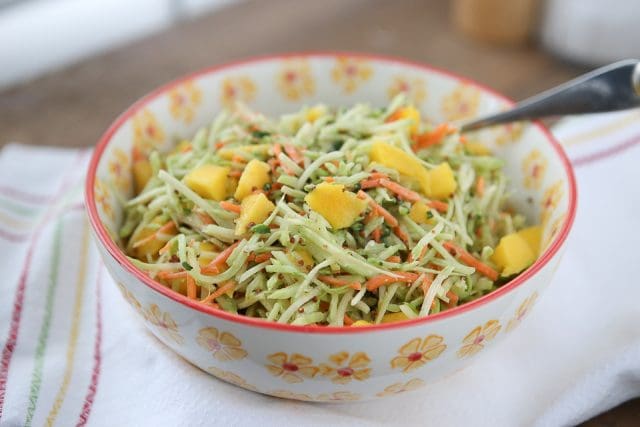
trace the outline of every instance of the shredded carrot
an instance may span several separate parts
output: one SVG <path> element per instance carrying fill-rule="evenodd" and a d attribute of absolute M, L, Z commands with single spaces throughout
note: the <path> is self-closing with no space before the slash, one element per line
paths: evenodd
<path fill-rule="evenodd" d="M 324 283 L 333 286 L 337 286 L 341 287 L 343 286 L 347 286 L 356 290 L 361 290 L 361 284 L 357 282 L 350 281 L 346 279 L 332 276 L 321 275 L 316 278 Z"/>
<path fill-rule="evenodd" d="M 382 274 L 371 277 L 366 283 L 367 290 L 372 291 L 382 286 L 392 283 L 396 283 L 400 282 L 409 283 L 418 279 L 418 275 L 415 273 L 395 271 L 391 273 L 395 273 L 394 274 L 399 277 L 392 277 L 386 274 Z"/>
<path fill-rule="evenodd" d="M 216 299 L 229 291 L 235 287 L 235 281 L 227 281 L 222 284 L 212 293 L 205 298 L 201 300 L 202 303 L 207 304 L 211 303 Z"/>
<path fill-rule="evenodd" d="M 162 271 L 158 273 L 158 278 L 164 280 L 183 279 L 189 276 L 187 272 L 186 271 L 172 272 L 164 271 Z"/>
<path fill-rule="evenodd" d="M 241 206 L 234 203 L 226 201 L 221 201 L 220 203 L 220 207 L 225 210 L 231 212 L 238 213 L 238 215 L 241 211 Z"/>
<path fill-rule="evenodd" d="M 420 134 L 414 137 L 414 143 L 413 147 L 414 151 L 415 151 L 439 144 L 443 139 L 446 136 L 453 130 L 447 123 L 443 123 L 431 131 Z"/>
<path fill-rule="evenodd" d="M 397 194 L 401 197 L 409 201 L 415 202 L 421 200 L 421 196 L 417 193 L 402 186 L 402 185 L 387 179 L 383 178 L 379 180 L 379 181 L 382 186 L 388 189 Z"/>
<path fill-rule="evenodd" d="M 169 221 L 158 229 L 155 232 L 144 238 L 135 242 L 131 247 L 135 248 L 139 247 L 153 240 L 158 238 L 159 235 L 165 233 L 169 233 L 176 230 L 175 224 L 173 221 Z"/>
<path fill-rule="evenodd" d="M 380 179 L 368 179 L 360 182 L 361 189 L 365 190 L 366 189 L 372 188 L 380 186 Z"/>
<path fill-rule="evenodd" d="M 448 209 L 448 204 L 444 202 L 436 200 L 431 200 L 426 204 L 430 207 L 442 213 L 446 213 Z"/>
<path fill-rule="evenodd" d="M 160 249 L 158 253 L 161 255 L 162 255 L 169 251 L 169 250 L 171 246 L 170 241 L 166 241 L 168 242 Z"/>
<path fill-rule="evenodd" d="M 277 158 L 282 152 L 282 148 L 280 144 L 274 144 L 273 147 L 274 156 Z"/>
<path fill-rule="evenodd" d="M 284 147 L 286 153 L 294 162 L 298 164 L 302 164 L 304 160 L 304 159 L 295 147 L 289 144 L 285 144 Z"/>
<path fill-rule="evenodd" d="M 407 245 L 408 245 L 409 240 L 409 236 L 398 226 L 396 227 L 394 227 L 393 230 L 394 234 L 404 243 Z"/>
<path fill-rule="evenodd" d="M 346 314 L 344 314 L 343 322 L 345 326 L 350 326 L 354 323 L 353 319 Z"/>
<path fill-rule="evenodd" d="M 187 275 L 186 277 L 187 293 L 187 297 L 191 299 L 196 299 L 197 297 L 197 289 L 195 280 L 191 275 Z"/>
<path fill-rule="evenodd" d="M 220 149 L 225 146 L 225 143 L 223 142 L 216 142 L 214 145 L 214 146 L 216 149 Z"/>
<path fill-rule="evenodd" d="M 268 252 L 266 253 L 258 254 L 252 253 L 249 255 L 248 260 L 257 263 L 261 263 L 266 261 L 270 259 L 271 258 L 271 254 L 272 253 Z"/>
<path fill-rule="evenodd" d="M 233 155 L 231 160 L 233 161 L 231 162 L 242 163 L 247 163 L 247 161 L 244 157 L 237 155 Z"/>
<path fill-rule="evenodd" d="M 202 212 L 198 212 L 197 214 L 199 218 L 203 223 L 207 225 L 212 224 L 214 223 L 213 219 L 207 214 Z"/>
<path fill-rule="evenodd" d="M 329 176 L 330 177 L 326 177 L 325 176 L 324 181 L 328 183 L 332 183 L 336 180 L 334 178 Z"/>
<path fill-rule="evenodd" d="M 217 274 L 220 270 L 220 268 L 226 261 L 235 249 L 239 244 L 241 242 L 236 242 L 230 246 L 216 256 L 216 258 L 211 261 L 208 265 L 201 269 L 202 274 Z"/>
<path fill-rule="evenodd" d="M 421 289 L 422 290 L 424 295 L 426 295 L 433 281 L 433 275 L 431 274 L 425 274 L 422 284 L 420 285 Z"/>
<path fill-rule="evenodd" d="M 444 242 L 443 245 L 446 249 L 459 257 L 461 261 L 469 266 L 474 268 L 480 273 L 494 281 L 498 279 L 498 272 L 488 265 L 477 259 L 470 254 L 465 250 L 452 242 Z"/>
<path fill-rule="evenodd" d="M 236 170 L 231 170 L 228 174 L 229 177 L 235 178 L 239 178 L 242 174 L 243 171 L 235 169 Z"/>
<path fill-rule="evenodd" d="M 459 298 L 458 295 L 451 291 L 447 291 L 446 295 L 449 300 L 449 302 L 447 306 L 450 308 L 457 306 Z"/>
<path fill-rule="evenodd" d="M 380 242 L 382 233 L 380 227 L 377 228 L 376 228 L 372 231 L 371 235 L 374 241 L 375 241 L 378 243 Z"/>
<path fill-rule="evenodd" d="M 394 255 L 395 256 L 391 256 L 385 261 L 395 263 L 400 263 L 401 261 L 401 260 L 400 256 Z"/>
<path fill-rule="evenodd" d="M 370 174 L 370 179 L 377 179 L 384 178 L 388 179 L 389 178 L 388 175 L 385 174 L 380 172 L 374 172 Z"/>
<path fill-rule="evenodd" d="M 485 181 L 483 176 L 481 175 L 477 178 L 476 187 L 476 195 L 480 196 L 481 197 L 483 196 L 485 187 Z"/>
<path fill-rule="evenodd" d="M 385 221 L 392 227 L 397 227 L 398 223 L 397 219 L 390 213 L 380 205 L 367 194 L 364 191 L 360 190 L 357 194 L 359 198 L 367 201 L 371 208 L 379 215 L 383 217 Z"/>

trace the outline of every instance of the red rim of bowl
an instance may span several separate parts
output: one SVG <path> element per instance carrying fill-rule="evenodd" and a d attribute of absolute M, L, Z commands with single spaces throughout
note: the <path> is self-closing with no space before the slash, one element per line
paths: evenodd
<path fill-rule="evenodd" d="M 575 178 L 572 166 L 564 150 L 548 129 L 539 123 L 534 123 L 544 134 L 563 164 L 569 185 L 569 205 L 566 218 L 560 231 L 552 243 L 533 265 L 515 279 L 494 291 L 476 300 L 431 316 L 359 328 L 331 326 L 322 327 L 281 324 L 270 321 L 230 313 L 203 305 L 169 289 L 149 277 L 130 262 L 122 251 L 109 236 L 98 215 L 95 199 L 94 188 L 96 171 L 100 159 L 115 132 L 134 114 L 151 101 L 183 82 L 208 74 L 244 65 L 294 58 L 322 58 L 351 57 L 411 67 L 452 78 L 460 82 L 473 86 L 513 105 L 514 101 L 481 84 L 458 75 L 423 64 L 404 59 L 381 55 L 333 51 L 328 52 L 301 52 L 260 56 L 206 68 L 175 80 L 158 88 L 137 101 L 116 119 L 101 137 L 91 157 L 85 184 L 85 197 L 87 213 L 91 224 L 100 242 L 120 265 L 151 289 L 181 304 L 217 318 L 250 326 L 283 331 L 307 333 L 333 334 L 340 333 L 364 333 L 425 324 L 458 315 L 491 302 L 517 288 L 543 268 L 557 253 L 566 240 L 574 220 L 577 203 L 577 191 Z"/>

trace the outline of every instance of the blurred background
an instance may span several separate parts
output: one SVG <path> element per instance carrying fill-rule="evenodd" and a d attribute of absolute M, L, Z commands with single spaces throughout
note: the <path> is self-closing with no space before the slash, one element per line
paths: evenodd
<path fill-rule="evenodd" d="M 249 56 L 300 50 L 348 50 L 398 56 L 434 65 L 469 77 L 519 100 L 567 80 L 596 66 L 628 57 L 640 57 L 640 24 L 640 1 L 629 0 L 283 0 L 0 0 L 0 147 L 8 142 L 71 147 L 92 146 L 116 116 L 134 101 L 158 85 L 195 70 Z M 640 418 L 640 401 L 636 400 L 601 416 L 585 425 L 631 425 Z"/>

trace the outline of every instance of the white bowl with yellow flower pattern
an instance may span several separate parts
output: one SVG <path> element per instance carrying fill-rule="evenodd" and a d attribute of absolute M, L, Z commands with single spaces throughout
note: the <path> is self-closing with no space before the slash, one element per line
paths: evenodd
<path fill-rule="evenodd" d="M 91 162 L 86 184 L 86 203 L 93 230 L 104 262 L 123 294 L 148 327 L 162 342 L 193 364 L 219 378 L 253 391 L 286 398 L 310 401 L 350 401 L 377 398 L 416 389 L 456 372 L 513 332 L 551 280 L 573 220 L 576 206 L 575 178 L 565 154 L 547 130 L 539 125 L 512 125 L 481 131 L 479 138 L 507 161 L 506 172 L 512 182 L 512 203 L 534 223 L 542 222 L 544 251 L 532 267 L 502 288 L 471 303 L 425 318 L 361 328 L 315 327 L 285 325 L 226 313 L 191 301 L 147 277 L 127 260 L 115 237 L 122 217 L 121 201 L 131 197 L 130 154 L 135 145 L 167 148 L 209 122 L 226 105 L 239 99 L 258 111 L 275 116 L 321 102 L 333 106 L 348 106 L 362 101 L 382 107 L 398 92 L 406 92 L 427 119 L 435 123 L 490 113 L 508 107 L 512 102 L 477 84 L 430 67 L 401 60 L 364 55 L 336 53 L 308 53 L 259 58 L 211 68 L 170 83 L 137 102 L 115 121 L 98 143 Z"/>

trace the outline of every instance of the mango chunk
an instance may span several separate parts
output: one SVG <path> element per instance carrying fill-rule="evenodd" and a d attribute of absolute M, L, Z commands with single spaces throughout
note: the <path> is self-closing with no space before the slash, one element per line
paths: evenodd
<path fill-rule="evenodd" d="M 452 170 L 450 166 L 446 161 L 429 171 L 430 179 L 430 192 L 425 194 L 429 197 L 439 199 L 444 199 L 449 197 L 454 193 L 457 188 L 457 184 Z"/>
<path fill-rule="evenodd" d="M 241 201 L 247 196 L 257 189 L 262 189 L 264 185 L 270 181 L 270 175 L 271 167 L 266 163 L 256 159 L 252 159 L 246 166 L 240 178 L 234 194 L 234 198 L 239 201 Z"/>
<path fill-rule="evenodd" d="M 512 233 L 502 237 L 493 254 L 491 259 L 496 265 L 502 269 L 502 276 L 510 276 L 524 270 L 535 261 L 536 255 L 530 246 L 529 242 L 517 233 Z"/>
<path fill-rule="evenodd" d="M 464 148 L 465 148 L 467 152 L 473 155 L 483 156 L 491 154 L 491 150 L 486 146 L 482 143 L 473 141 L 469 141 L 464 144 Z"/>
<path fill-rule="evenodd" d="M 147 159 L 140 160 L 135 160 L 132 166 L 132 170 L 134 181 L 134 189 L 136 194 L 139 194 L 144 188 L 148 182 L 152 175 L 153 170 L 150 161 Z"/>
<path fill-rule="evenodd" d="M 264 222 L 273 211 L 275 209 L 275 205 L 262 193 L 257 193 L 246 196 L 241 203 L 241 210 L 240 215 L 236 222 L 235 235 L 242 235 L 246 233 L 251 224 L 255 225 Z"/>
<path fill-rule="evenodd" d="M 409 106 L 400 108 L 388 117 L 387 121 L 391 122 L 392 121 L 406 119 L 410 119 L 412 122 L 409 128 L 409 130 L 412 135 L 417 133 L 419 131 L 420 119 L 420 113 L 414 106 Z"/>
<path fill-rule="evenodd" d="M 201 242 L 199 246 L 199 250 L 200 254 L 198 260 L 200 267 L 203 267 L 207 265 L 216 257 L 217 253 L 217 249 L 212 243 L 208 242 Z"/>
<path fill-rule="evenodd" d="M 235 154 L 239 152 L 259 155 L 266 156 L 268 152 L 271 145 L 269 144 L 257 144 L 253 145 L 247 145 L 239 146 L 231 148 L 223 148 L 218 151 L 219 156 L 226 160 L 231 160 Z"/>
<path fill-rule="evenodd" d="M 310 253 L 306 250 L 302 248 L 299 248 L 294 250 L 288 254 L 288 258 L 294 263 L 302 266 L 306 268 L 310 268 L 314 266 L 315 262 L 313 258 Z"/>
<path fill-rule="evenodd" d="M 434 222 L 429 217 L 428 212 L 429 214 L 430 209 L 424 202 L 418 201 L 413 204 L 409 213 L 409 217 L 418 224 L 425 224 Z"/>
<path fill-rule="evenodd" d="M 224 167 L 207 164 L 199 167 L 188 174 L 184 177 L 184 183 L 191 189 L 204 198 L 219 201 L 226 199 L 228 196 L 228 175 L 230 170 L 228 167 Z"/>
<path fill-rule="evenodd" d="M 401 321 L 410 319 L 402 312 L 397 312 L 395 313 L 389 313 L 384 315 L 382 319 L 382 323 L 388 323 Z"/>
<path fill-rule="evenodd" d="M 307 110 L 305 116 L 306 121 L 312 123 L 319 118 L 327 114 L 327 109 L 325 106 L 321 105 L 317 105 Z"/>
<path fill-rule="evenodd" d="M 373 142 L 370 154 L 370 160 L 381 164 L 384 166 L 397 170 L 400 174 L 417 181 L 424 193 L 427 194 L 431 191 L 430 186 L 430 175 L 426 168 L 414 157 L 399 148 L 383 142 Z"/>
<path fill-rule="evenodd" d="M 373 325 L 371 323 L 364 320 L 359 320 L 350 325 L 353 327 L 364 327 Z"/>
<path fill-rule="evenodd" d="M 367 202 L 358 198 L 354 193 L 345 190 L 344 185 L 323 182 L 319 185 L 305 197 L 305 202 L 308 203 L 312 210 L 318 213 L 326 219 L 334 230 L 350 227 L 366 209 Z"/>
<path fill-rule="evenodd" d="M 534 226 L 523 229 L 516 233 L 525 240 L 536 257 L 539 256 L 542 233 L 542 226 L 538 225 L 539 226 Z"/>

